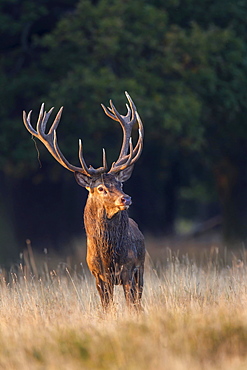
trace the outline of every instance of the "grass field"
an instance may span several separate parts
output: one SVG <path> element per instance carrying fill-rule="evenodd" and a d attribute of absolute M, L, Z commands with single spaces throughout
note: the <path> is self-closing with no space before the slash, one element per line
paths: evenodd
<path fill-rule="evenodd" d="M 93 279 L 82 265 L 72 267 L 63 262 L 53 267 L 45 260 L 38 267 L 31 251 L 24 256 L 23 263 L 12 267 L 10 271 L 2 271 L 0 285 L 0 369 L 100 369 L 146 369 L 150 370 L 215 369 L 247 369 L 247 271 L 245 253 L 240 251 L 238 257 L 231 253 L 213 248 L 206 253 L 195 256 L 164 250 L 162 256 L 154 262 L 149 257 L 146 264 L 145 285 L 143 300 L 144 312 L 138 315 L 126 309 L 121 287 L 116 287 L 115 296 L 115 306 L 107 315 L 103 314 L 100 306 Z"/>

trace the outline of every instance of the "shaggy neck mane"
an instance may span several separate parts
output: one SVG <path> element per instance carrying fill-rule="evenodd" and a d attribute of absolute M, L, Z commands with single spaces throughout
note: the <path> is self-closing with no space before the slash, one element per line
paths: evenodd
<path fill-rule="evenodd" d="M 107 218 L 106 211 L 104 207 L 100 208 L 98 204 L 91 199 L 88 199 L 85 209 L 84 214 L 84 221 L 86 232 L 88 237 L 94 239 L 95 245 L 100 250 L 103 255 L 109 254 L 109 252 L 114 253 L 118 253 L 118 250 L 123 248 L 124 242 L 126 239 L 128 234 L 128 230 L 129 220 L 127 211 L 120 211 L 116 214 L 110 219 Z"/>

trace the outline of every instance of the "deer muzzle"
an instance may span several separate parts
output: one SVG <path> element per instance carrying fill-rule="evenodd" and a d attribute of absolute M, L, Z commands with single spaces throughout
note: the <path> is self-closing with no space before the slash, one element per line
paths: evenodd
<path fill-rule="evenodd" d="M 117 205 L 119 208 L 119 209 L 124 210 L 128 209 L 131 204 L 132 204 L 131 197 L 127 195 L 125 195 L 121 196 L 118 200 Z"/>

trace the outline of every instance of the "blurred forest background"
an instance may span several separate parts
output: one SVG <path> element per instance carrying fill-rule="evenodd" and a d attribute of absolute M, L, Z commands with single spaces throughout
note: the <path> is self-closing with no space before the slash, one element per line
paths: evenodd
<path fill-rule="evenodd" d="M 136 105 L 145 127 L 144 152 L 135 167 L 132 177 L 125 185 L 125 191 L 133 197 L 130 213 L 144 233 L 156 236 L 194 234 L 200 225 L 219 225 L 224 243 L 231 245 L 246 245 L 247 234 L 247 3 L 243 0 L 124 0 L 1 0 L 0 5 L 0 128 L 0 263 L 15 257 L 25 246 L 26 239 L 30 239 L 35 249 L 54 248 L 59 251 L 68 246 L 71 239 L 84 235 L 82 216 L 87 192 L 76 184 L 72 174 L 59 165 L 39 142 L 34 142 L 22 123 L 22 110 L 33 110 L 32 121 L 36 122 L 41 103 L 45 102 L 47 110 L 54 105 L 56 112 L 63 104 L 64 112 L 58 131 L 59 145 L 66 156 L 72 163 L 77 164 L 78 138 L 83 139 L 86 162 L 97 167 L 101 165 L 102 147 L 106 148 L 109 163 L 118 157 L 121 141 L 121 128 L 106 116 L 99 105 L 112 99 L 120 113 L 126 113 L 124 90 L 128 91 Z"/>

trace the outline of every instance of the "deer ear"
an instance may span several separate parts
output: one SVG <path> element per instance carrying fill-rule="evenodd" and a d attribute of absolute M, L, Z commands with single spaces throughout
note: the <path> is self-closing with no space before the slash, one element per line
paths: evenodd
<path fill-rule="evenodd" d="M 91 178 L 89 177 L 88 176 L 76 171 L 75 173 L 74 171 L 74 175 L 76 180 L 79 185 L 86 188 L 90 187 L 91 183 Z"/>
<path fill-rule="evenodd" d="M 131 176 L 134 166 L 135 165 L 132 165 L 130 166 L 125 169 L 121 171 L 115 175 L 116 179 L 120 182 L 124 182 L 128 180 Z"/>

